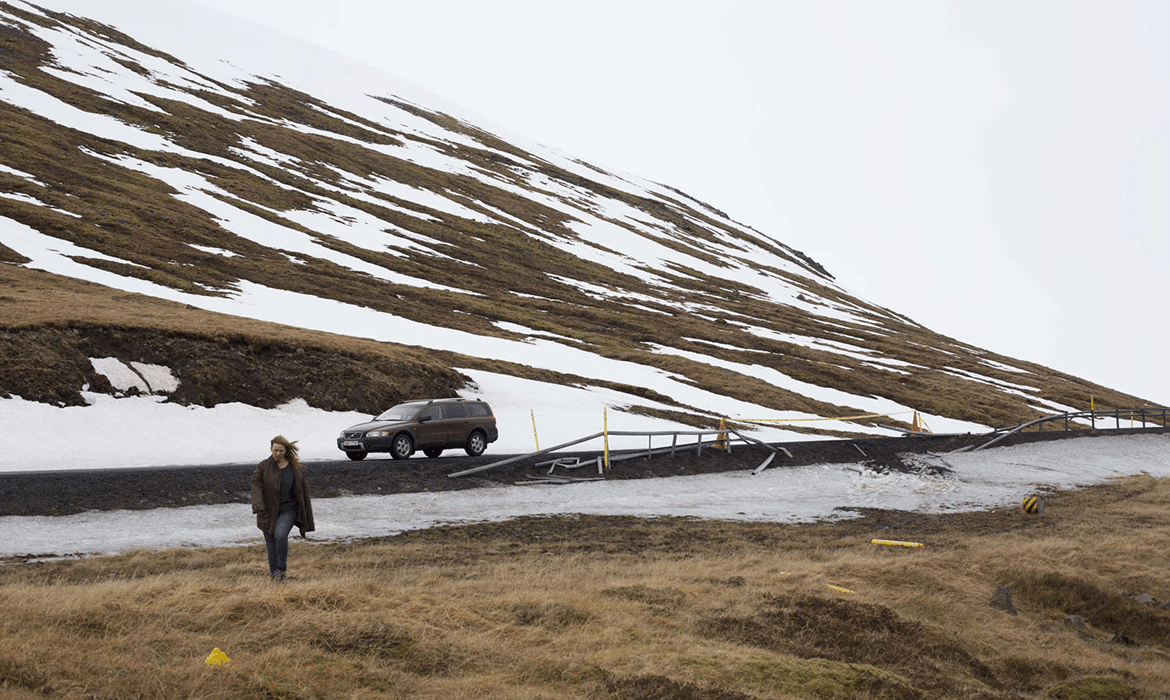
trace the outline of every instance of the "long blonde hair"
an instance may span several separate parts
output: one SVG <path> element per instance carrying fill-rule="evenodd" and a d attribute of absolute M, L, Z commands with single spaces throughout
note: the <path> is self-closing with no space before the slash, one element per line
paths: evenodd
<path fill-rule="evenodd" d="M 296 441 L 290 441 L 281 435 L 279 435 L 270 440 L 270 445 L 275 444 L 280 444 L 285 448 L 286 456 L 289 461 L 294 467 L 301 468 L 303 467 L 299 459 L 299 455 Z"/>

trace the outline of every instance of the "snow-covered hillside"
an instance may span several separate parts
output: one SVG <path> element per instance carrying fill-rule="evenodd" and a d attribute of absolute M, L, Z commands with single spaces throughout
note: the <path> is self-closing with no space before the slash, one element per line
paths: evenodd
<path fill-rule="evenodd" d="M 175 331 L 199 334 L 177 315 L 187 309 L 442 353 L 440 360 L 472 380 L 458 393 L 488 398 L 500 414 L 501 433 L 523 448 L 541 416 L 557 415 L 546 445 L 592 432 L 609 409 L 613 430 L 669 429 L 683 416 L 711 426 L 727 418 L 769 440 L 817 434 L 893 434 L 886 424 L 907 425 L 916 411 L 935 432 L 971 432 L 1049 412 L 1139 404 L 1139 399 L 934 334 L 899 314 L 856 298 L 810 257 L 666 185 L 596 168 L 508 133 L 385 74 L 256 26 L 239 23 L 182 0 L 14 2 L 0 9 L 10 58 L 0 69 L 0 117 L 6 136 L 0 155 L 0 259 L 15 277 L 30 269 L 176 303 Z M 270 417 L 271 432 L 304 434 L 313 457 L 330 449 L 333 436 L 359 414 L 319 411 L 311 389 L 283 408 L 183 406 L 167 400 L 188 378 L 178 359 L 126 348 L 115 358 L 91 355 L 84 376 L 107 378 L 106 395 L 79 381 L 73 407 L 23 398 L 28 375 L 0 377 L 1 468 L 45 468 L 56 463 L 43 455 L 53 435 L 104 427 L 94 438 L 121 441 L 133 429 L 175 444 L 233 430 L 232 411 L 258 411 Z M 32 294 L 4 325 L 17 335 L 40 323 L 74 328 L 92 319 L 60 308 L 38 309 Z M 139 360 L 174 373 L 165 387 L 141 387 L 118 367 Z M 136 446 L 123 464 L 147 464 L 159 458 L 155 447 Z M 249 457 L 226 451 L 211 459 L 235 462 Z M 155 397 L 122 398 L 132 389 Z M 108 323 L 133 327 L 131 317 Z"/>

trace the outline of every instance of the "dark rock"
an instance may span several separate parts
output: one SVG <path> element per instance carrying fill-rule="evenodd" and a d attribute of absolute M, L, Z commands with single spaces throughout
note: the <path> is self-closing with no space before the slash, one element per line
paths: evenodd
<path fill-rule="evenodd" d="M 999 585 L 990 600 L 990 605 L 994 608 L 1005 612 L 1012 615 L 1017 615 L 1018 613 L 1011 599 L 1011 592 L 1006 586 Z"/>
<path fill-rule="evenodd" d="M 1137 642 L 1123 633 L 1119 633 L 1115 634 L 1112 640 L 1115 643 L 1127 646 L 1138 646 Z"/>

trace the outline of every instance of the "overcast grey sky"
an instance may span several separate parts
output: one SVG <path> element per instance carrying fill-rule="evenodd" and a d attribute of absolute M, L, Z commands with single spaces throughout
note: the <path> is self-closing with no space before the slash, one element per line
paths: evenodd
<path fill-rule="evenodd" d="M 363 60 L 446 98 L 505 128 L 588 161 L 674 186 L 819 260 L 847 289 L 959 340 L 1035 362 L 1161 403 L 1170 403 L 1167 335 L 1170 187 L 1170 2 L 1123 0 L 888 0 L 709 0 L 595 0 L 586 4 L 535 0 L 331 0 L 199 0 L 209 5 Z"/>

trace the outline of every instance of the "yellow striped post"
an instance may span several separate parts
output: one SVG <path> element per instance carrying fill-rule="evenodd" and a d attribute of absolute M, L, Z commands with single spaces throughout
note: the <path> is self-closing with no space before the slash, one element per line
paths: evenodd
<path fill-rule="evenodd" d="M 1042 514 L 1044 511 L 1044 501 L 1043 497 L 1037 496 L 1029 496 L 1022 501 L 1023 509 L 1030 514 Z"/>
<path fill-rule="evenodd" d="M 610 469 L 608 434 L 608 418 L 607 407 L 603 407 L 603 439 L 604 465 L 605 469 Z"/>

